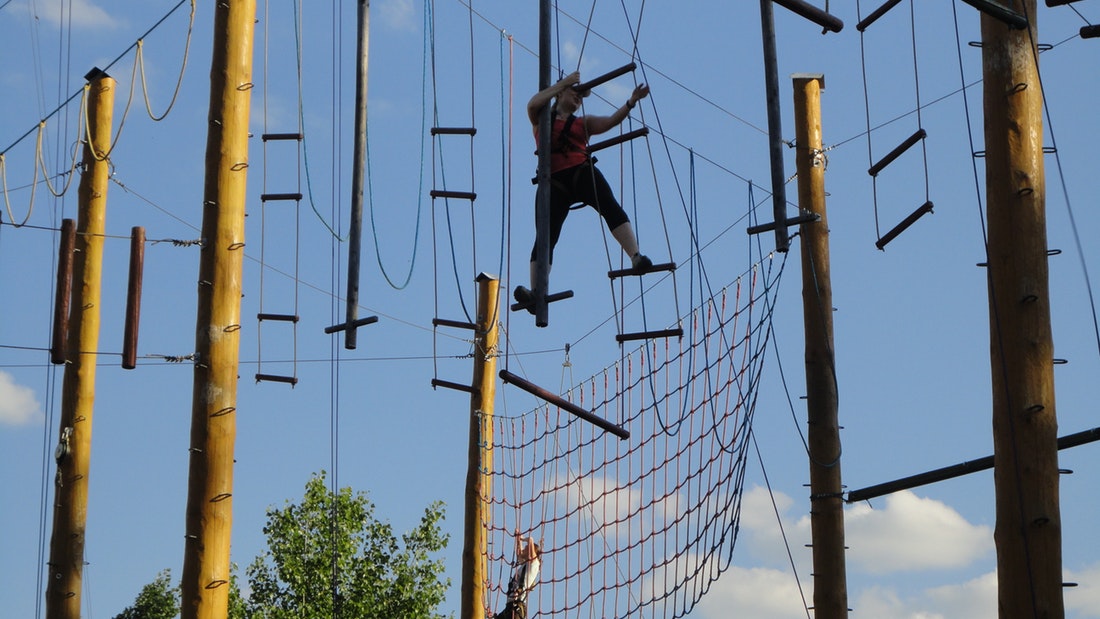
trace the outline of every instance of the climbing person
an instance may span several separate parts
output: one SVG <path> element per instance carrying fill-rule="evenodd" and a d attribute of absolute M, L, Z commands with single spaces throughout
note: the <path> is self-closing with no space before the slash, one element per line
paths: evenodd
<path fill-rule="evenodd" d="M 627 101 L 609 116 L 575 116 L 583 97 L 590 93 L 576 90 L 581 74 L 574 72 L 535 94 L 528 102 L 527 111 L 538 143 L 539 113 L 552 100 L 552 126 L 550 144 L 550 222 L 549 239 L 550 265 L 553 261 L 553 251 L 571 206 L 580 203 L 591 206 L 602 216 L 612 235 L 630 258 L 633 269 L 643 271 L 653 266 L 651 260 L 641 253 L 628 216 L 614 196 L 608 183 L 588 154 L 588 137 L 609 131 L 624 121 L 638 101 L 649 95 L 649 87 L 645 83 L 636 86 Z M 530 265 L 531 289 L 521 286 L 516 287 L 513 296 L 521 304 L 525 304 L 530 313 L 535 313 L 534 299 L 537 241 L 531 252 Z"/>
<path fill-rule="evenodd" d="M 541 564 L 540 560 L 541 550 L 540 545 L 531 537 L 524 538 L 516 528 L 515 535 L 515 562 L 507 590 L 507 601 L 503 610 L 495 615 L 493 619 L 527 619 L 527 595 L 537 582 Z"/>

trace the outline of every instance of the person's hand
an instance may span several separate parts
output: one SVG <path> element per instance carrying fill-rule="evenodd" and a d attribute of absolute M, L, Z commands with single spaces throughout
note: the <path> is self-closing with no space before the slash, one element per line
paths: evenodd
<path fill-rule="evenodd" d="M 632 108 L 636 105 L 638 101 L 648 96 L 650 89 L 648 85 L 643 83 L 635 87 L 628 101 L 630 107 Z"/>
<path fill-rule="evenodd" d="M 580 75 L 579 71 L 575 71 L 560 79 L 555 86 L 559 92 L 563 91 L 568 88 L 572 87 L 580 82 Z"/>

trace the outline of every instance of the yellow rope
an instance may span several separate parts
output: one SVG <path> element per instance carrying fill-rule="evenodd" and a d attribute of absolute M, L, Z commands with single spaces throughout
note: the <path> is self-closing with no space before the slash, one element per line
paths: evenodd
<path fill-rule="evenodd" d="M 143 53 L 143 38 L 137 41 L 137 49 L 135 55 L 135 68 L 140 64 L 142 89 L 147 112 L 153 121 L 158 122 L 164 119 L 174 106 L 180 92 L 189 54 L 191 40 L 195 18 L 196 6 L 196 0 L 191 0 L 191 8 L 183 58 L 181 67 L 172 97 L 164 113 L 158 116 L 153 112 L 149 96 L 144 68 Z"/>

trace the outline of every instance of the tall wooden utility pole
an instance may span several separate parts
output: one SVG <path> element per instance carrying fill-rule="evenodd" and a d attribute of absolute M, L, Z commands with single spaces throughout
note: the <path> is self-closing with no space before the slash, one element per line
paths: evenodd
<path fill-rule="evenodd" d="M 357 49 L 355 109 L 354 118 L 355 130 L 353 144 L 353 158 L 351 208 L 348 241 L 349 262 L 346 301 L 345 348 L 351 350 L 357 348 L 357 332 L 361 251 L 361 237 L 367 151 L 367 108 L 369 53 L 369 24 L 370 0 L 358 0 L 357 11 Z"/>
<path fill-rule="evenodd" d="M 796 164 L 800 210 L 821 216 L 819 221 L 801 225 L 803 294 L 807 396 L 814 590 L 814 615 L 816 619 L 835 619 L 848 617 L 846 578 L 845 539 L 840 458 L 841 446 L 839 435 L 837 383 L 834 350 L 828 221 L 826 215 L 820 103 L 820 92 L 824 87 L 824 75 L 795 75 L 793 79 L 796 129 Z"/>
<path fill-rule="evenodd" d="M 212 4 L 215 13 L 210 81 L 211 87 L 203 207 L 202 244 L 199 273 L 192 416 L 184 560 L 181 587 L 182 619 L 223 619 L 227 615 L 230 574 L 233 463 L 235 443 L 241 297 L 250 102 L 252 85 L 253 30 L 256 11 L 256 0 L 222 0 Z"/>
<path fill-rule="evenodd" d="M 471 396 L 469 452 L 465 494 L 465 512 L 461 586 L 461 619 L 480 619 L 486 616 L 485 611 L 487 571 L 485 563 L 487 544 L 486 536 L 490 517 L 488 506 L 491 490 L 493 431 L 493 418 L 496 383 L 496 361 L 498 349 L 498 302 L 499 280 L 483 273 L 478 275 L 479 293 L 476 332 L 474 341 L 475 357 Z"/>
<path fill-rule="evenodd" d="M 1063 618 L 1061 536 L 1052 336 L 1049 305 L 1042 119 L 1042 95 L 1038 72 L 1036 0 L 1014 0 L 1006 3 L 1029 21 L 1027 28 L 1016 29 L 984 13 L 981 19 L 985 121 L 988 279 L 990 308 L 991 359 L 996 507 L 995 541 L 997 550 L 999 617 Z"/>
<path fill-rule="evenodd" d="M 79 206 L 72 287 L 63 385 L 59 443 L 55 455 L 57 462 L 55 495 L 46 598 L 46 619 L 79 619 L 80 614 L 96 367 L 100 320 L 101 279 L 107 191 L 109 180 L 111 138 L 115 80 L 97 68 L 88 73 L 87 118 L 90 140 L 83 147 L 82 171 L 78 193 Z"/>

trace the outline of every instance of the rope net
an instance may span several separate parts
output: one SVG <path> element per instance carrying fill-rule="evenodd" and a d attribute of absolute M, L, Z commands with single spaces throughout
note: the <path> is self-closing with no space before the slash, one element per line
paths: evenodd
<path fill-rule="evenodd" d="M 528 617 L 679 617 L 688 613 L 729 565 L 738 531 L 750 429 L 762 364 L 771 328 L 771 257 L 699 306 L 686 319 L 684 338 L 649 342 L 623 355 L 623 359 L 568 391 L 566 399 L 629 430 L 631 438 L 622 441 L 557 406 L 544 406 L 519 417 L 493 417 L 490 513 L 488 524 L 488 617 L 503 608 L 512 564 L 515 530 L 541 541 L 541 574 L 527 601 Z"/>

